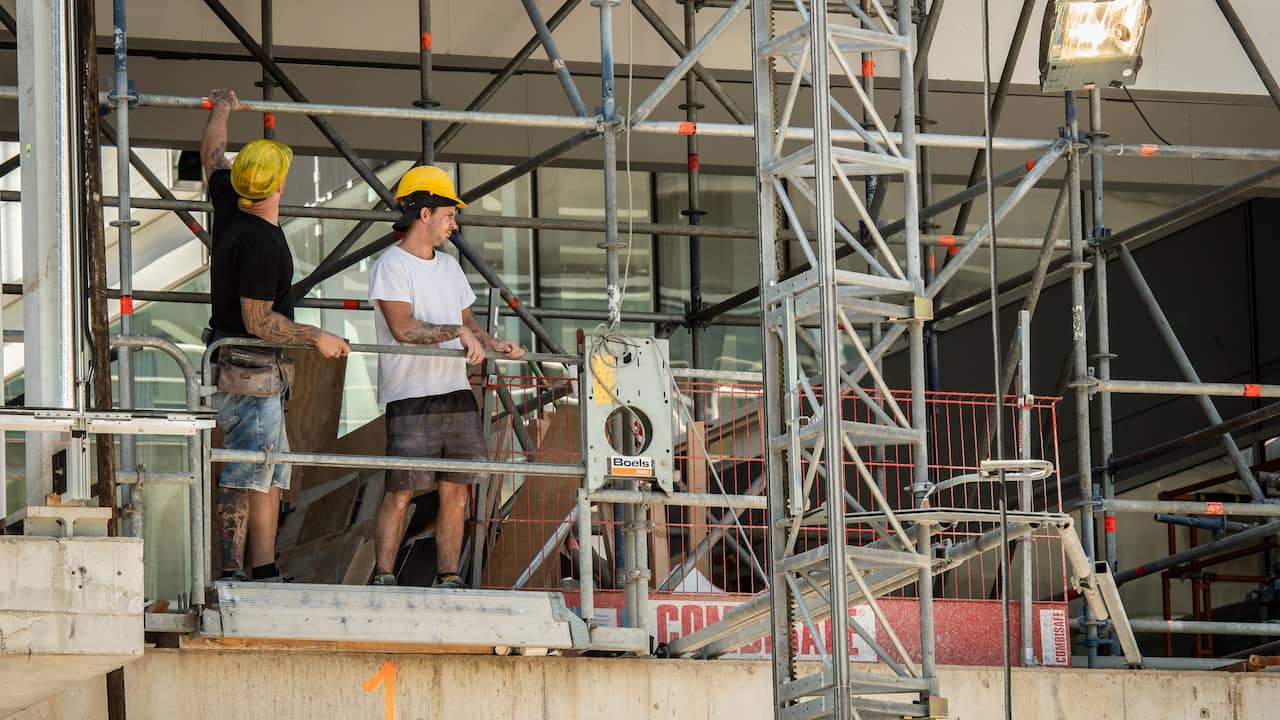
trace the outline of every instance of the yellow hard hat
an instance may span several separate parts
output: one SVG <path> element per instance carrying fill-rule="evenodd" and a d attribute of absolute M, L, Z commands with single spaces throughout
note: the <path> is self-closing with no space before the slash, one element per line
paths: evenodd
<path fill-rule="evenodd" d="M 267 139 L 258 139 L 247 144 L 237 153 L 231 171 L 231 182 L 237 194 L 242 198 L 252 201 L 262 200 L 278 190 L 288 173 L 293 155 L 291 148 L 283 143 Z"/>
<path fill-rule="evenodd" d="M 458 196 L 453 183 L 445 171 L 437 167 L 424 165 L 411 168 L 401 179 L 395 191 L 395 199 L 401 203 L 402 216 L 392 225 L 395 230 L 403 232 L 416 220 L 422 208 L 453 206 L 461 209 L 467 206 Z"/>

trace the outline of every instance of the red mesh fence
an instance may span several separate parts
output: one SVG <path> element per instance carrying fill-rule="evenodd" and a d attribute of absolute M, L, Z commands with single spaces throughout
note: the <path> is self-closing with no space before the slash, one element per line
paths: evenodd
<path fill-rule="evenodd" d="M 496 479 L 476 526 L 485 542 L 483 586 L 565 589 L 577 586 L 576 530 L 569 521 L 580 480 L 566 477 L 510 476 Z M 678 592 L 753 594 L 765 589 L 766 511 L 653 506 L 648 547 L 654 589 Z M 760 411 L 761 385 L 754 383 L 683 380 L 678 384 L 686 408 L 675 417 L 678 491 L 762 495 L 764 419 Z M 492 444 L 494 459 L 552 463 L 580 463 L 576 380 L 534 376 L 499 376 L 487 390 L 497 417 Z M 929 481 L 935 483 L 978 472 L 980 462 L 992 453 L 995 396 L 963 393 L 930 393 L 926 399 L 929 433 Z M 1030 442 L 1030 457 L 1051 460 L 1057 468 L 1056 398 L 1037 398 L 1029 404 L 1031 430 L 1024 441 L 1019 432 L 1019 398 L 1009 397 L 1004 404 L 1006 457 L 1016 456 L 1023 442 Z M 911 446 L 888 446 L 882 449 L 859 448 L 865 467 L 888 504 L 894 509 L 912 509 L 913 455 Z M 998 598 L 998 563 L 993 550 L 938 578 L 934 597 L 949 599 Z M 596 503 L 592 510 L 597 557 L 595 586 L 604 590 L 622 587 L 615 579 L 620 561 L 622 507 Z M 1067 570 L 1057 536 L 1039 532 L 1031 537 L 1037 597 L 1049 597 L 1065 591 Z M 929 500 L 934 508 L 996 508 L 997 482 L 982 480 L 944 489 Z M 844 472 L 848 511 L 881 512 L 882 506 L 853 461 L 846 458 Z M 542 405 L 525 425 L 530 446 L 522 448 L 499 396 L 504 390 L 516 406 L 557 397 L 555 404 Z M 1031 511 L 1061 511 L 1057 474 L 1032 484 Z M 937 529 L 941 542 L 961 543 L 997 527 L 995 522 L 958 524 Z M 843 404 L 844 420 L 875 423 L 880 414 L 850 393 Z M 825 529 L 819 517 L 796 534 L 796 551 L 826 544 Z M 851 523 L 848 544 L 868 544 L 881 536 L 867 523 Z M 820 474 L 808 489 L 809 507 L 816 510 L 825 496 L 825 480 Z M 909 392 L 894 392 L 899 411 L 910 421 Z M 883 414 L 897 414 L 882 395 L 867 393 Z M 1019 485 L 1010 482 L 1010 510 L 1019 510 Z M 1022 570 L 1018 552 L 1014 551 L 1015 578 Z M 695 405 L 701 406 L 703 421 L 692 421 Z M 895 594 L 914 596 L 914 586 Z"/>

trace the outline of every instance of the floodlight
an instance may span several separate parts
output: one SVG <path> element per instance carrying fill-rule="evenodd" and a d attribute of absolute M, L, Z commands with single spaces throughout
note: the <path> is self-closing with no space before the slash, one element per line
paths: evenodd
<path fill-rule="evenodd" d="M 1052 0 L 1046 7 L 1041 39 L 1041 85 L 1043 93 L 1079 89 L 1088 85 L 1107 86 L 1120 86 L 1132 83 L 1142 63 L 1141 52 L 1144 37 L 1151 10 L 1148 0 Z"/>

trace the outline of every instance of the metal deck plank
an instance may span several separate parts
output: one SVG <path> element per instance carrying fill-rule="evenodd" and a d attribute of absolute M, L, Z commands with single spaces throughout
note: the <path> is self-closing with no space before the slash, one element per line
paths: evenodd
<path fill-rule="evenodd" d="M 550 593 L 480 590 L 450 590 L 423 588 L 217 582 L 216 586 L 223 637 L 481 646 L 532 647 L 565 649 L 586 646 L 585 626 L 565 606 L 562 595 Z"/>

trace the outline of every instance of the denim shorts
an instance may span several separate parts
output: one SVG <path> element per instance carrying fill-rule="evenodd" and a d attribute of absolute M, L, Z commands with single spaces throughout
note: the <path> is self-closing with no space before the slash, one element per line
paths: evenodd
<path fill-rule="evenodd" d="M 488 452 L 480 413 L 470 390 L 439 396 L 412 398 L 389 402 L 386 407 L 387 456 L 443 458 L 462 460 L 488 460 Z M 429 470 L 387 470 L 385 490 L 422 492 L 436 488 L 437 473 Z M 438 481 L 473 485 L 486 477 L 488 473 L 467 473 L 449 472 L 439 474 Z"/>
<path fill-rule="evenodd" d="M 223 446 L 227 449 L 278 452 L 288 452 L 289 448 L 284 419 L 283 394 L 269 397 L 255 397 L 219 392 L 213 395 L 212 404 L 217 412 L 217 426 L 224 435 Z M 267 492 L 272 486 L 287 490 L 290 484 L 291 466 L 287 464 L 236 463 L 222 463 L 218 484 L 222 487 Z"/>

